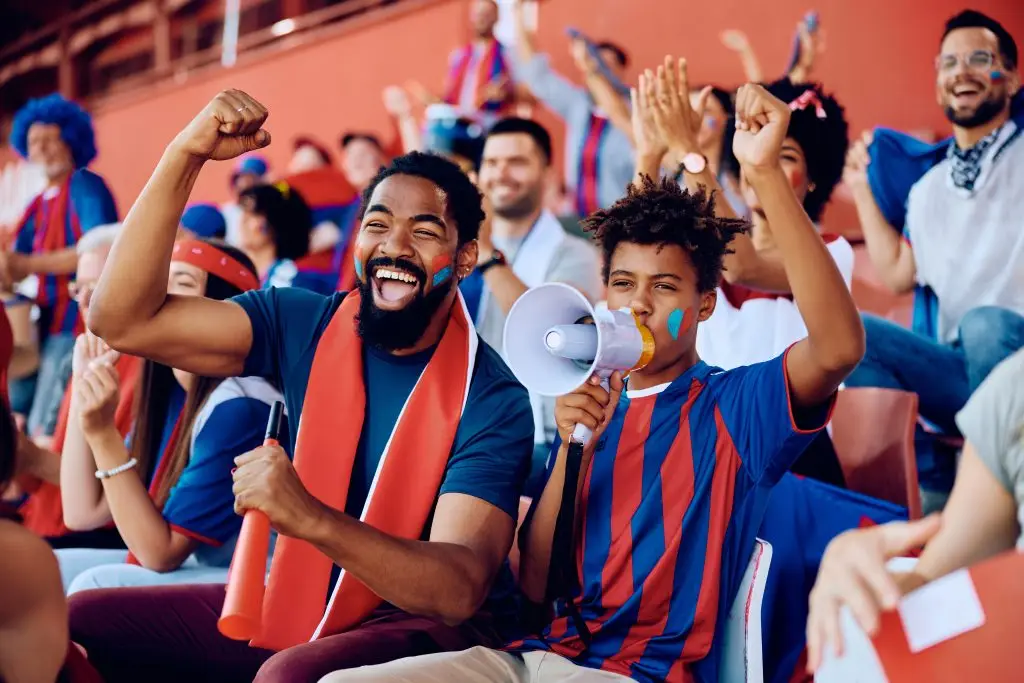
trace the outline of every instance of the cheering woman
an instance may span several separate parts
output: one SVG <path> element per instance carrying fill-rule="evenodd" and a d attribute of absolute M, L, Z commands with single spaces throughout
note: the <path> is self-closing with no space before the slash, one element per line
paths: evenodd
<path fill-rule="evenodd" d="M 118 376 L 113 364 L 117 356 L 101 340 L 87 333 L 77 339 L 73 362 L 74 386 L 68 432 L 61 464 L 61 489 L 66 525 L 75 530 L 95 529 L 114 522 L 129 550 L 68 548 L 57 552 L 65 589 L 69 594 L 87 588 L 224 581 L 241 520 L 233 510 L 232 476 L 233 458 L 260 445 L 271 406 L 281 395 L 263 379 L 219 379 L 197 376 L 146 360 L 137 390 L 136 422 L 126 445 L 117 430 L 113 417 L 118 400 Z M 223 300 L 260 286 L 255 267 L 243 253 L 221 242 L 190 240 L 175 244 L 167 291 L 175 296 L 202 296 Z"/>

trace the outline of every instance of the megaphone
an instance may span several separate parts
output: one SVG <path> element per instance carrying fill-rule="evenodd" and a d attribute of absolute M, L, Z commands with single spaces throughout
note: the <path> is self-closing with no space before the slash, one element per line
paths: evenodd
<path fill-rule="evenodd" d="M 630 309 L 610 310 L 604 302 L 593 307 L 583 294 L 571 286 L 561 283 L 548 283 L 530 289 L 518 298 L 508 313 L 503 333 L 503 346 L 507 363 L 514 374 L 528 390 L 543 396 L 555 397 L 573 392 L 595 374 L 600 377 L 606 388 L 608 379 L 614 371 L 630 372 L 644 367 L 654 355 L 654 341 L 650 330 L 640 323 Z M 578 424 L 573 433 L 573 440 L 586 445 L 592 432 L 584 425 Z"/>

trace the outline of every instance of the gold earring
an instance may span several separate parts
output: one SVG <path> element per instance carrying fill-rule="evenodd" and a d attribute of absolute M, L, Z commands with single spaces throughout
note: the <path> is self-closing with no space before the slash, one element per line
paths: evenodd
<path fill-rule="evenodd" d="M 808 186 L 808 191 L 811 192 L 815 191 L 816 187 L 816 184 L 812 182 Z"/>

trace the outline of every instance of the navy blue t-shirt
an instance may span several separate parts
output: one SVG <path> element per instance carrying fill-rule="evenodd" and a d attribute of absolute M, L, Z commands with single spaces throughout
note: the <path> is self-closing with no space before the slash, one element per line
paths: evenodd
<path fill-rule="evenodd" d="M 519 502 L 533 449 L 533 420 L 528 393 L 492 348 L 480 341 L 467 402 L 459 425 L 439 493 L 461 493 L 484 500 L 517 519 Z M 297 288 L 274 288 L 248 292 L 233 299 L 248 313 L 253 331 L 253 342 L 242 373 L 247 376 L 261 376 L 282 387 L 288 412 L 292 443 L 296 442 L 303 402 L 317 343 L 346 294 L 340 292 L 328 297 Z M 384 448 L 402 408 L 433 351 L 401 357 L 364 347 L 364 384 L 367 396 L 366 411 L 345 511 L 358 517 Z M 512 577 L 506 564 L 495 583 L 487 607 L 494 614 L 515 609 L 509 599 L 514 593 Z"/>

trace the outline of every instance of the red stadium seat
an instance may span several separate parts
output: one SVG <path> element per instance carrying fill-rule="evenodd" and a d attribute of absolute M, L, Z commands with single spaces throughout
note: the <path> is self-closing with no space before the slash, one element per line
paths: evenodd
<path fill-rule="evenodd" d="M 834 446 L 848 486 L 851 490 L 907 507 L 910 519 L 921 517 L 921 503 L 917 477 L 914 438 L 918 401 L 914 393 L 878 388 L 850 388 L 839 391 L 831 426 Z"/>

